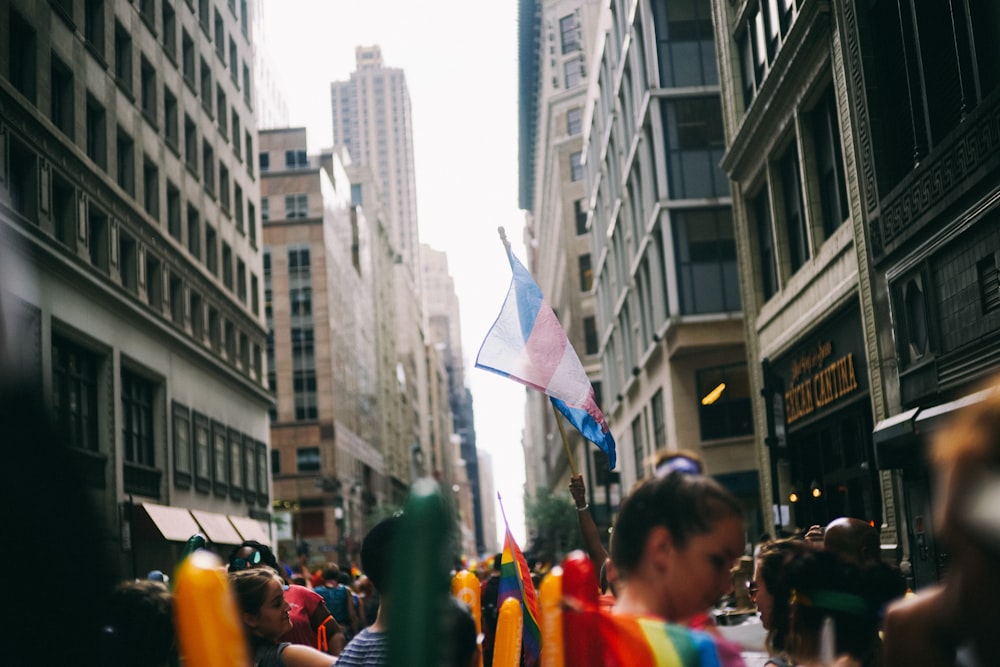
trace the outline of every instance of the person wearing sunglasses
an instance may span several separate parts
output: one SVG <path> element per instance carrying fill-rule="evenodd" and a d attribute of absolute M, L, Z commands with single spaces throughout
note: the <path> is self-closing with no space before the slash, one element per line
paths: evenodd
<path fill-rule="evenodd" d="M 240 544 L 230 555 L 228 562 L 228 570 L 230 574 L 248 569 L 267 568 L 273 570 L 284 583 L 284 599 L 290 606 L 291 629 L 281 636 L 280 641 L 310 646 L 335 656 L 340 654 L 347 640 L 343 629 L 332 616 L 322 597 L 306 587 L 288 582 L 272 550 L 268 546 L 253 540 L 247 540 Z"/>

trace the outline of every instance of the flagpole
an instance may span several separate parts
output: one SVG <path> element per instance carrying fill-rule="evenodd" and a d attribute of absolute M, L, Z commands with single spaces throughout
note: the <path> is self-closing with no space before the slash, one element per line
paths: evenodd
<path fill-rule="evenodd" d="M 567 436 L 559 412 L 554 403 L 550 402 L 555 418 L 555 420 L 558 426 L 562 441 L 567 457 L 572 476 L 576 476 L 578 474 L 569 445 Z"/>

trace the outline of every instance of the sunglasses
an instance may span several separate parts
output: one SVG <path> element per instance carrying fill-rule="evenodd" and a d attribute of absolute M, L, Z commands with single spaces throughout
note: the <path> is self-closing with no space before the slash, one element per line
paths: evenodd
<path fill-rule="evenodd" d="M 759 591 L 759 585 L 755 582 L 749 581 L 751 582 L 747 582 L 747 589 L 748 593 L 751 598 L 755 598 Z"/>
<path fill-rule="evenodd" d="M 261 564 L 262 557 L 260 551 L 255 551 L 246 558 L 237 557 L 232 561 L 232 570 L 241 570 Z"/>

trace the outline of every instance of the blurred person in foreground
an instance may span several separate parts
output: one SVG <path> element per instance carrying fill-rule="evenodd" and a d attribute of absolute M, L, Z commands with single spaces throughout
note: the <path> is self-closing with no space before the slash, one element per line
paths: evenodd
<path fill-rule="evenodd" d="M 934 437 L 930 453 L 935 486 L 935 526 L 938 537 L 948 550 L 949 559 L 947 571 L 941 584 L 896 603 L 888 611 L 885 622 L 884 666 L 888 667 L 905 666 L 921 667 L 930 666 L 992 667 L 1000 664 L 1000 633 L 997 628 L 997 606 L 1000 599 L 1000 438 L 1000 376 L 995 376 L 985 390 L 982 400 L 962 409 L 945 428 Z"/>

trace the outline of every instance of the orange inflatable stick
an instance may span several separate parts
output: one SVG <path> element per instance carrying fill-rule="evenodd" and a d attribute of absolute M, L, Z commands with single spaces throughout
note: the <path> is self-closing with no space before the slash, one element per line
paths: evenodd
<path fill-rule="evenodd" d="M 494 644 L 493 667 L 519 667 L 522 652 L 523 613 L 520 601 L 512 597 L 505 600 L 500 607 Z"/>
<path fill-rule="evenodd" d="M 541 631 L 542 635 L 540 663 L 542 667 L 564 667 L 565 663 L 563 630 L 562 625 L 562 580 L 563 574 L 561 566 L 556 565 L 546 575 L 541 583 L 539 592 L 541 615 Z"/>
<path fill-rule="evenodd" d="M 471 571 L 463 570 L 454 575 L 451 584 L 451 595 L 469 606 L 475 621 L 477 634 L 482 633 L 481 612 L 481 592 L 479 579 Z M 482 665 L 483 657 L 481 651 L 479 664 Z"/>
<path fill-rule="evenodd" d="M 174 584 L 175 608 L 175 624 L 181 656 L 185 667 L 236 667 L 250 664 L 240 613 L 221 561 L 215 554 L 206 550 L 196 550 L 183 560 L 175 573 Z"/>

